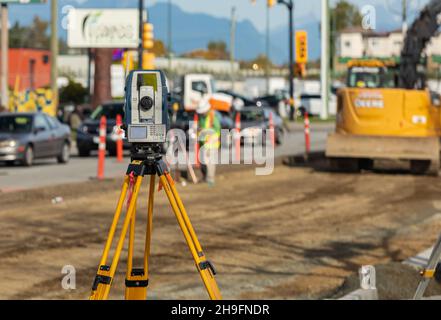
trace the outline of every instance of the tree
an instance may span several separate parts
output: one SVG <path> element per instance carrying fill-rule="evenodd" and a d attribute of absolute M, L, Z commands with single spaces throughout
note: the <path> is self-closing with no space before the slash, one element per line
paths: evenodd
<path fill-rule="evenodd" d="M 197 49 L 183 55 L 185 57 L 198 59 L 215 60 L 229 60 L 229 53 L 227 50 L 227 44 L 223 41 L 210 41 L 207 46 L 207 49 Z"/>
<path fill-rule="evenodd" d="M 156 40 L 156 38 L 154 41 L 154 45 L 151 51 L 155 56 L 159 57 L 163 57 L 168 55 L 168 51 L 166 47 L 162 41 L 160 40 Z"/>
<path fill-rule="evenodd" d="M 69 103 L 69 102 L 73 103 L 77 105 L 85 102 L 85 99 L 88 93 L 88 90 L 82 86 L 82 85 L 71 80 L 70 79 L 68 85 L 60 89 L 60 103 Z"/>
<path fill-rule="evenodd" d="M 332 70 L 334 70 L 335 65 L 337 57 L 336 56 L 336 37 L 338 33 L 347 28 L 353 27 L 357 27 L 361 28 L 362 22 L 362 16 L 357 6 L 354 5 L 345 0 L 340 0 L 330 11 L 330 27 L 331 33 L 330 42 L 330 65 Z"/>
<path fill-rule="evenodd" d="M 361 27 L 362 20 L 362 16 L 358 9 L 359 8 L 345 0 L 340 0 L 331 10 L 330 14 L 331 28 L 337 32 L 339 32 L 346 28 L 353 27 Z"/>
<path fill-rule="evenodd" d="M 249 61 L 242 61 L 241 64 L 241 68 L 248 69 L 253 69 L 256 67 L 261 70 L 265 70 L 267 67 L 272 68 L 274 67 L 270 59 L 268 59 L 266 55 L 262 54 L 261 54 L 254 59 Z"/>
<path fill-rule="evenodd" d="M 217 57 L 217 59 L 225 60 L 229 58 L 229 54 L 227 50 L 227 46 L 225 42 L 223 41 L 210 41 L 207 46 L 208 52 Z"/>
<path fill-rule="evenodd" d="M 42 20 L 37 16 L 35 16 L 31 25 L 29 26 L 22 26 L 17 22 L 10 28 L 9 33 L 9 44 L 10 48 L 24 48 L 45 49 L 49 49 L 50 45 L 49 26 L 49 22 Z M 67 52 L 67 45 L 65 40 L 60 39 L 60 44 L 61 52 Z"/>

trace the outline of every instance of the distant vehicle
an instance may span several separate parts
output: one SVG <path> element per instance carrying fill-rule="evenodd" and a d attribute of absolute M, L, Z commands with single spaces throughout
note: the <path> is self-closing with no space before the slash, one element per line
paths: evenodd
<path fill-rule="evenodd" d="M 212 75 L 206 74 L 187 74 L 180 78 L 172 94 L 172 98 L 179 104 L 179 108 L 188 111 L 195 111 L 199 105 L 205 101 L 209 103 L 212 109 L 223 112 L 230 112 L 232 105 L 232 96 L 218 92 L 217 93 L 215 82 Z"/>
<path fill-rule="evenodd" d="M 243 108 L 242 110 L 233 112 L 232 116 L 235 120 L 237 112 L 240 112 L 241 126 L 242 131 L 244 136 L 249 137 L 256 137 L 260 134 L 261 130 L 269 129 L 270 125 L 270 117 L 271 113 L 274 127 L 275 137 L 275 142 L 279 145 L 283 143 L 284 139 L 285 129 L 284 131 L 283 121 L 272 109 L 268 108 L 249 107 L 247 108 Z"/>
<path fill-rule="evenodd" d="M 86 157 L 90 156 L 91 152 L 98 149 L 99 129 L 100 120 L 103 115 L 106 117 L 107 123 L 107 127 L 106 148 L 111 156 L 116 156 L 116 143 L 112 138 L 112 134 L 113 130 L 116 125 L 116 119 L 117 115 L 124 116 L 124 102 L 120 101 L 115 102 L 109 102 L 97 107 L 90 117 L 83 122 L 77 131 L 77 146 L 80 157 Z M 127 140 L 123 140 L 123 149 L 130 150 L 130 145 Z"/>
<path fill-rule="evenodd" d="M 49 158 L 56 157 L 59 163 L 67 163 L 70 158 L 70 148 L 71 144 L 70 137 L 71 132 L 69 127 L 59 122 L 58 119 L 51 117 L 43 113 L 5 113 L 0 115 L 0 160 L 12 164 L 18 161 L 25 166 L 31 166 L 35 159 Z"/>
<path fill-rule="evenodd" d="M 170 124 L 171 122 L 170 129 L 178 129 L 182 130 L 186 133 L 187 141 L 187 150 L 189 145 L 189 126 L 190 122 L 194 120 L 194 112 L 190 111 L 187 111 L 180 109 L 175 113 L 170 115 Z M 230 130 L 234 128 L 234 122 L 230 116 L 230 114 L 226 112 L 215 111 L 220 120 L 221 125 L 221 129 L 226 129 Z"/>
<path fill-rule="evenodd" d="M 300 106 L 298 110 L 300 116 L 304 116 L 305 112 L 308 112 L 308 115 L 313 116 L 319 116 L 321 112 L 322 106 L 322 100 L 320 94 L 300 94 Z M 329 98 L 329 102 L 328 111 L 329 115 L 336 115 L 336 96 L 331 93 Z"/>
<path fill-rule="evenodd" d="M 257 98 L 258 100 L 263 102 L 265 103 L 275 111 L 279 116 L 283 118 L 287 118 L 289 115 L 289 94 L 288 92 L 283 90 L 278 90 L 275 94 L 271 95 L 268 95 Z"/>
<path fill-rule="evenodd" d="M 229 90 L 220 90 L 217 92 L 222 93 L 231 96 L 233 99 L 233 107 L 236 99 L 243 102 L 243 106 L 248 107 L 248 106 L 259 107 L 268 107 L 269 105 L 267 102 L 259 99 L 254 99 L 254 100 L 241 95 Z"/>

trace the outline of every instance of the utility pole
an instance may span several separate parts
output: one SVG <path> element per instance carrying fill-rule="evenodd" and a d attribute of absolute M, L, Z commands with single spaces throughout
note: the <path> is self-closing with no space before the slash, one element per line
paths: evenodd
<path fill-rule="evenodd" d="M 168 0 L 168 67 L 170 73 L 172 70 L 172 4 L 171 0 Z"/>
<path fill-rule="evenodd" d="M 329 50 L 329 0 L 322 0 L 321 3 L 321 67 L 321 88 L 322 106 L 320 114 L 320 119 L 328 119 L 329 91 L 329 62 L 330 64 Z"/>
<path fill-rule="evenodd" d="M 6 3 L 2 3 L 1 6 L 1 105 L 9 110 L 9 101 L 8 80 L 8 52 L 9 46 L 8 23 L 8 6 Z"/>
<path fill-rule="evenodd" d="M 230 38 L 230 53 L 231 73 L 231 89 L 234 93 L 235 89 L 235 43 L 236 23 L 236 14 L 235 16 L 236 11 L 236 7 L 234 6 L 233 6 L 231 12 L 231 17 Z"/>
<path fill-rule="evenodd" d="M 294 55 L 294 23 L 293 12 L 294 6 L 292 2 L 292 0 L 290 0 L 289 17 L 289 34 L 290 39 L 289 43 L 290 45 L 290 52 L 289 56 L 290 62 L 289 66 L 290 68 L 289 72 L 290 76 L 290 119 L 291 121 L 295 120 L 295 116 L 294 93 L 294 70 L 295 66 Z"/>
<path fill-rule="evenodd" d="M 407 22 L 408 4 L 408 0 L 402 0 L 402 27 L 403 37 L 405 37 L 407 32 L 408 27 Z"/>
<path fill-rule="evenodd" d="M 144 16 L 143 12 L 144 6 L 144 0 L 139 0 L 139 38 L 138 57 L 138 69 L 142 69 L 143 65 L 143 30 Z"/>
<path fill-rule="evenodd" d="M 284 4 L 287 8 L 289 12 L 289 65 L 288 63 L 289 71 L 289 82 L 290 100 L 289 98 L 290 112 L 289 118 L 291 121 L 295 120 L 295 116 L 294 93 L 294 70 L 295 68 L 294 53 L 294 5 L 293 0 L 278 0 L 278 4 Z"/>
<path fill-rule="evenodd" d="M 270 93 L 270 60 L 271 62 L 270 55 L 270 7 L 268 4 L 266 7 L 266 52 L 267 62 L 265 70 L 266 78 L 266 94 L 269 95 Z"/>
<path fill-rule="evenodd" d="M 59 53 L 58 32 L 58 0 L 51 0 L 51 38 L 50 42 L 51 50 L 51 88 L 53 95 L 53 101 L 55 108 L 58 108 L 58 101 L 59 103 L 58 94 L 58 86 L 57 82 L 58 78 L 58 57 Z"/>

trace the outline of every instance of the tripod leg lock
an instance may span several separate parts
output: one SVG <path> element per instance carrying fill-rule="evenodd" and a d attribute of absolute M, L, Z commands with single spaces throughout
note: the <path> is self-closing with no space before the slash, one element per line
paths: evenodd
<path fill-rule="evenodd" d="M 213 264 L 208 260 L 204 261 L 199 263 L 199 267 L 201 271 L 203 270 L 210 269 L 213 275 L 216 275 L 217 273 L 217 272 Z"/>
<path fill-rule="evenodd" d="M 126 278 L 125 283 L 126 287 L 130 288 L 143 287 L 148 287 L 149 282 L 148 278 L 147 280 L 127 280 Z"/>
<path fill-rule="evenodd" d="M 96 275 L 94 282 L 93 281 L 92 291 L 96 291 L 98 287 L 99 284 L 111 285 L 112 278 L 108 276 L 100 275 Z"/>
<path fill-rule="evenodd" d="M 149 281 L 148 279 L 141 279 L 145 276 L 145 272 L 144 269 L 132 269 L 131 276 L 134 277 L 135 277 L 135 279 L 126 279 L 125 282 L 126 287 L 131 288 L 137 288 L 144 287 L 148 287 Z M 137 276 L 138 279 L 136 279 Z"/>
<path fill-rule="evenodd" d="M 92 290 L 92 291 L 96 291 L 97 289 L 99 284 L 101 284 L 110 285 L 112 281 L 112 278 L 109 276 L 101 274 L 98 273 L 95 278 L 93 283 Z M 107 272 L 107 274 L 110 270 L 110 266 L 105 265 L 101 265 L 99 269 L 100 271 Z"/>
<path fill-rule="evenodd" d="M 435 269 L 426 269 L 421 272 L 421 276 L 429 279 L 434 278 L 439 282 L 441 282 L 441 263 L 438 263 Z"/>

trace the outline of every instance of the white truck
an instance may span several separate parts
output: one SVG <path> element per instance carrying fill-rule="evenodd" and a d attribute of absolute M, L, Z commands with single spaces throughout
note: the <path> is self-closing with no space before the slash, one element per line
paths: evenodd
<path fill-rule="evenodd" d="M 208 74 L 188 74 L 183 77 L 179 89 L 177 90 L 181 96 L 180 100 L 185 111 L 195 111 L 201 103 L 207 102 L 211 104 L 212 109 L 223 112 L 230 112 L 233 104 L 233 98 L 228 95 L 216 92 L 215 83 L 213 77 Z"/>

